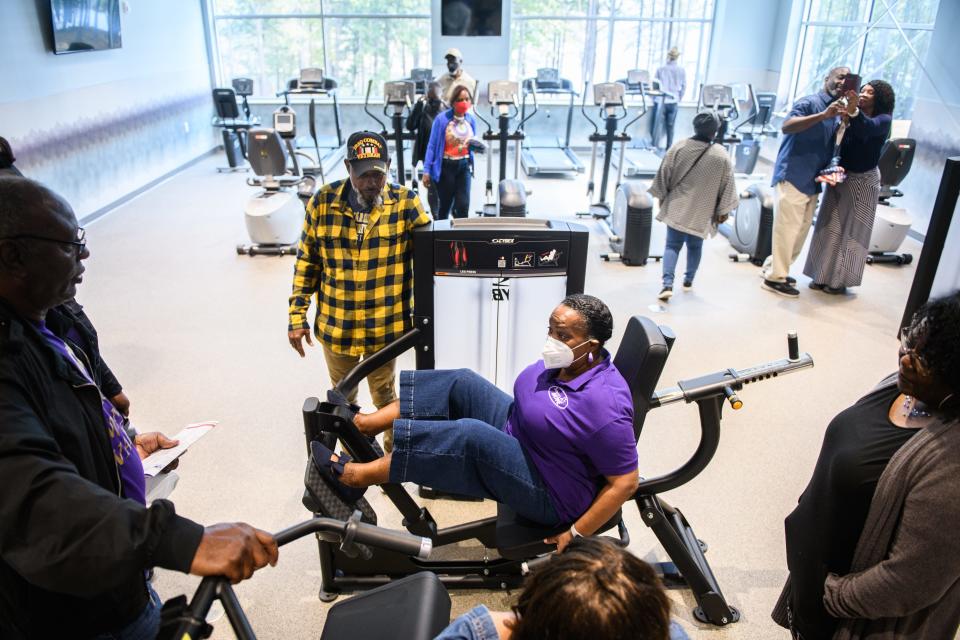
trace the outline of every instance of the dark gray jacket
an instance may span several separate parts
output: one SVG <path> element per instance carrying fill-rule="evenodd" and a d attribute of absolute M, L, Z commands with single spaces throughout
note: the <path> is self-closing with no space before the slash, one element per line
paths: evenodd
<path fill-rule="evenodd" d="M 906 443 L 890 460 L 880 477 L 854 556 L 850 572 L 843 576 L 829 575 L 825 583 L 824 605 L 830 614 L 842 620 L 832 640 L 935 640 L 955 638 L 960 622 L 960 498 L 960 420 L 944 417 L 929 424 Z M 786 604 L 789 599 L 789 580 L 773 614 L 775 621 L 786 627 Z M 891 375 L 880 386 L 896 384 L 896 377 Z"/>

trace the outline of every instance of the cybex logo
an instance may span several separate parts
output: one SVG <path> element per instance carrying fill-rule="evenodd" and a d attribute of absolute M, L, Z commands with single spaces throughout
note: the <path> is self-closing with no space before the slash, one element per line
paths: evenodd
<path fill-rule="evenodd" d="M 490 241 L 495 244 L 512 244 L 516 242 L 516 238 L 494 238 Z"/>
<path fill-rule="evenodd" d="M 492 296 L 493 300 L 497 302 L 507 302 L 509 299 L 509 284 L 507 278 L 500 278 L 493 281 Z"/>

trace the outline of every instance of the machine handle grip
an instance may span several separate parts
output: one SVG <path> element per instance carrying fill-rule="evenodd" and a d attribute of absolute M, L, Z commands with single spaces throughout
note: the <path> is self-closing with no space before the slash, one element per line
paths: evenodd
<path fill-rule="evenodd" d="M 791 362 L 795 362 L 799 360 L 800 356 L 797 331 L 791 330 L 787 332 L 788 352 L 788 358 Z"/>
<path fill-rule="evenodd" d="M 335 534 L 347 544 L 360 543 L 391 550 L 425 559 L 429 556 L 432 549 L 432 540 L 405 532 L 388 529 L 361 522 L 361 513 L 357 510 L 346 522 L 332 518 L 314 518 L 289 527 L 273 535 L 279 547 L 312 533 L 322 532 Z"/>
<path fill-rule="evenodd" d="M 356 522 L 356 528 L 353 541 L 423 559 L 428 559 L 432 551 L 432 539 L 413 535 L 405 531 L 392 530 L 361 522 Z"/>

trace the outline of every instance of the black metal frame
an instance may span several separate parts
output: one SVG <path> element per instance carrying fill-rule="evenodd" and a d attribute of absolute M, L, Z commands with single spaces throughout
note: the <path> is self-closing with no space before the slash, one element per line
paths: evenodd
<path fill-rule="evenodd" d="M 800 355 L 795 333 L 788 336 L 789 357 L 739 371 L 730 369 L 679 382 L 676 387 L 656 391 L 649 401 L 649 409 L 677 402 L 697 403 L 702 437 L 696 451 L 684 465 L 665 475 L 641 482 L 634 498 L 645 524 L 650 527 L 673 561 L 657 565 L 668 584 L 689 586 L 698 602 L 694 615 L 702 622 L 723 626 L 739 620 L 739 612 L 728 604 L 704 555 L 707 546 L 698 539 L 682 513 L 658 497 L 659 493 L 679 487 L 696 477 L 712 459 L 719 445 L 722 403 L 726 400 L 737 410 L 742 404 L 735 392 L 747 384 L 814 365 L 809 354 Z M 318 536 L 321 571 L 320 600 L 333 601 L 341 591 L 370 588 L 411 573 L 426 570 L 436 572 L 448 588 L 478 588 L 503 589 L 517 587 L 534 560 L 485 559 L 476 561 L 422 561 L 373 548 L 373 558 L 365 560 L 348 557 L 322 536 Z M 419 344 L 423 336 L 416 327 L 380 351 L 357 364 L 328 395 L 330 403 L 309 397 L 302 407 L 308 451 L 312 440 L 319 439 L 332 449 L 338 438 L 355 461 L 372 461 L 380 455 L 371 442 L 352 424 L 352 410 L 336 400 L 348 397 L 363 378 L 383 364 Z M 496 549 L 496 518 L 488 518 L 440 530 L 428 510 L 416 504 L 401 484 L 384 484 L 382 489 L 403 515 L 403 526 L 412 534 L 430 537 L 435 548 L 468 540 L 478 540 L 488 549 Z M 673 345 L 672 331 L 661 329 L 667 350 Z M 622 539 L 630 539 L 625 527 L 620 528 Z"/>
<path fill-rule="evenodd" d="M 581 110 L 584 116 L 594 127 L 595 131 L 588 138 L 592 144 L 591 165 L 587 191 L 588 197 L 592 197 L 595 190 L 594 180 L 597 150 L 597 144 L 604 143 L 604 156 L 599 195 L 596 201 L 590 204 L 591 209 L 598 207 L 606 210 L 606 215 L 599 215 L 593 211 L 577 213 L 578 217 L 591 216 L 604 219 L 610 215 L 610 206 L 606 199 L 607 190 L 614 146 L 617 142 L 621 143 L 617 180 L 614 189 L 619 187 L 622 176 L 626 145 L 633 139 L 627 132 L 630 126 L 647 113 L 644 90 L 640 85 L 641 104 L 640 113 L 624 125 L 620 133 L 616 131 L 620 121 L 625 120 L 629 114 L 625 101 L 616 105 L 600 105 L 599 117 L 604 121 L 605 131 L 601 133 L 598 124 L 588 114 L 586 108 L 588 90 L 585 82 Z M 623 111 L 619 116 L 618 109 Z"/>
<path fill-rule="evenodd" d="M 388 103 L 383 106 L 383 116 L 391 118 L 392 133 L 388 131 L 384 123 L 373 113 L 368 108 L 370 95 L 372 90 L 373 80 L 369 80 L 364 105 L 364 111 L 377 122 L 381 129 L 381 136 L 394 142 L 397 161 L 396 167 L 398 184 L 404 185 L 406 179 L 404 153 L 404 141 L 416 139 L 415 132 L 408 132 L 404 130 L 405 119 L 412 106 L 408 103 Z M 417 177 L 414 172 L 415 167 L 411 167 L 413 190 L 417 191 Z"/>
<path fill-rule="evenodd" d="M 161 625 L 158 637 L 163 640 L 179 640 L 183 638 L 208 638 L 214 629 L 205 620 L 214 600 L 220 600 L 237 640 L 256 640 L 256 635 L 228 579 L 222 576 L 211 576 L 203 579 L 188 604 L 184 595 L 167 601 L 163 607 Z M 316 517 L 283 530 L 275 534 L 274 539 L 279 547 L 312 533 L 339 542 L 345 553 L 355 553 L 357 542 L 381 548 L 388 548 L 399 554 L 420 555 L 431 551 L 421 538 L 403 532 L 379 528 L 362 523 L 360 513 L 356 511 L 353 516 L 345 521 L 328 518 Z"/>
<path fill-rule="evenodd" d="M 310 95 L 308 115 L 309 132 L 317 155 L 317 163 L 315 168 L 307 168 L 305 172 L 309 174 L 313 171 L 320 176 L 321 182 L 326 182 L 323 165 L 323 158 L 321 154 L 317 132 L 316 115 L 317 104 L 316 96 L 327 96 L 331 98 L 334 115 L 334 120 L 338 149 L 344 147 L 344 141 L 342 133 L 340 108 L 338 100 L 337 83 L 331 78 L 325 78 L 323 86 L 299 86 L 296 79 L 289 81 L 288 88 L 277 93 L 278 97 L 282 95 L 286 105 L 290 107 L 290 95 Z"/>
<path fill-rule="evenodd" d="M 914 313 L 929 299 L 938 270 L 960 193 L 960 156 L 946 158 L 944 169 L 920 256 L 911 288 L 900 324 L 900 328 L 908 326 L 912 320 Z"/>
<path fill-rule="evenodd" d="M 526 78 L 521 84 L 522 95 L 520 113 L 521 125 L 531 118 L 539 108 L 537 98 L 538 93 L 548 95 L 569 95 L 564 143 L 560 148 L 571 161 L 571 168 L 568 172 L 582 173 L 583 167 L 570 145 L 573 116 L 577 94 L 569 80 L 560 77 L 558 84 L 554 85 L 544 85 L 537 82 L 537 78 Z M 526 116 L 527 108 L 527 97 L 533 95 L 534 109 L 530 116 Z M 532 149 L 538 148 L 530 146 L 526 152 L 533 154 Z"/>

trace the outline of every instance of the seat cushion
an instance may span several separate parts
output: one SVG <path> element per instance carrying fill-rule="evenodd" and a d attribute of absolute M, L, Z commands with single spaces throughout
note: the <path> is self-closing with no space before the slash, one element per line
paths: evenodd
<path fill-rule="evenodd" d="M 497 549 L 501 556 L 507 559 L 518 560 L 532 558 L 555 550 L 555 546 L 542 543 L 544 539 L 558 534 L 569 529 L 571 525 L 567 524 L 562 526 L 550 527 L 529 520 L 518 514 L 501 502 L 498 506 L 498 512 L 496 528 L 496 543 Z M 619 509 L 611 519 L 600 528 L 596 533 L 602 533 L 616 526 L 621 520 L 622 514 Z"/>
<path fill-rule="evenodd" d="M 436 575 L 430 572 L 420 572 L 395 581 L 367 592 L 358 594 L 333 606 L 327 614 L 321 640 L 331 640 L 349 638 L 353 640 L 431 640 L 449 624 L 451 604 L 448 592 Z"/>

